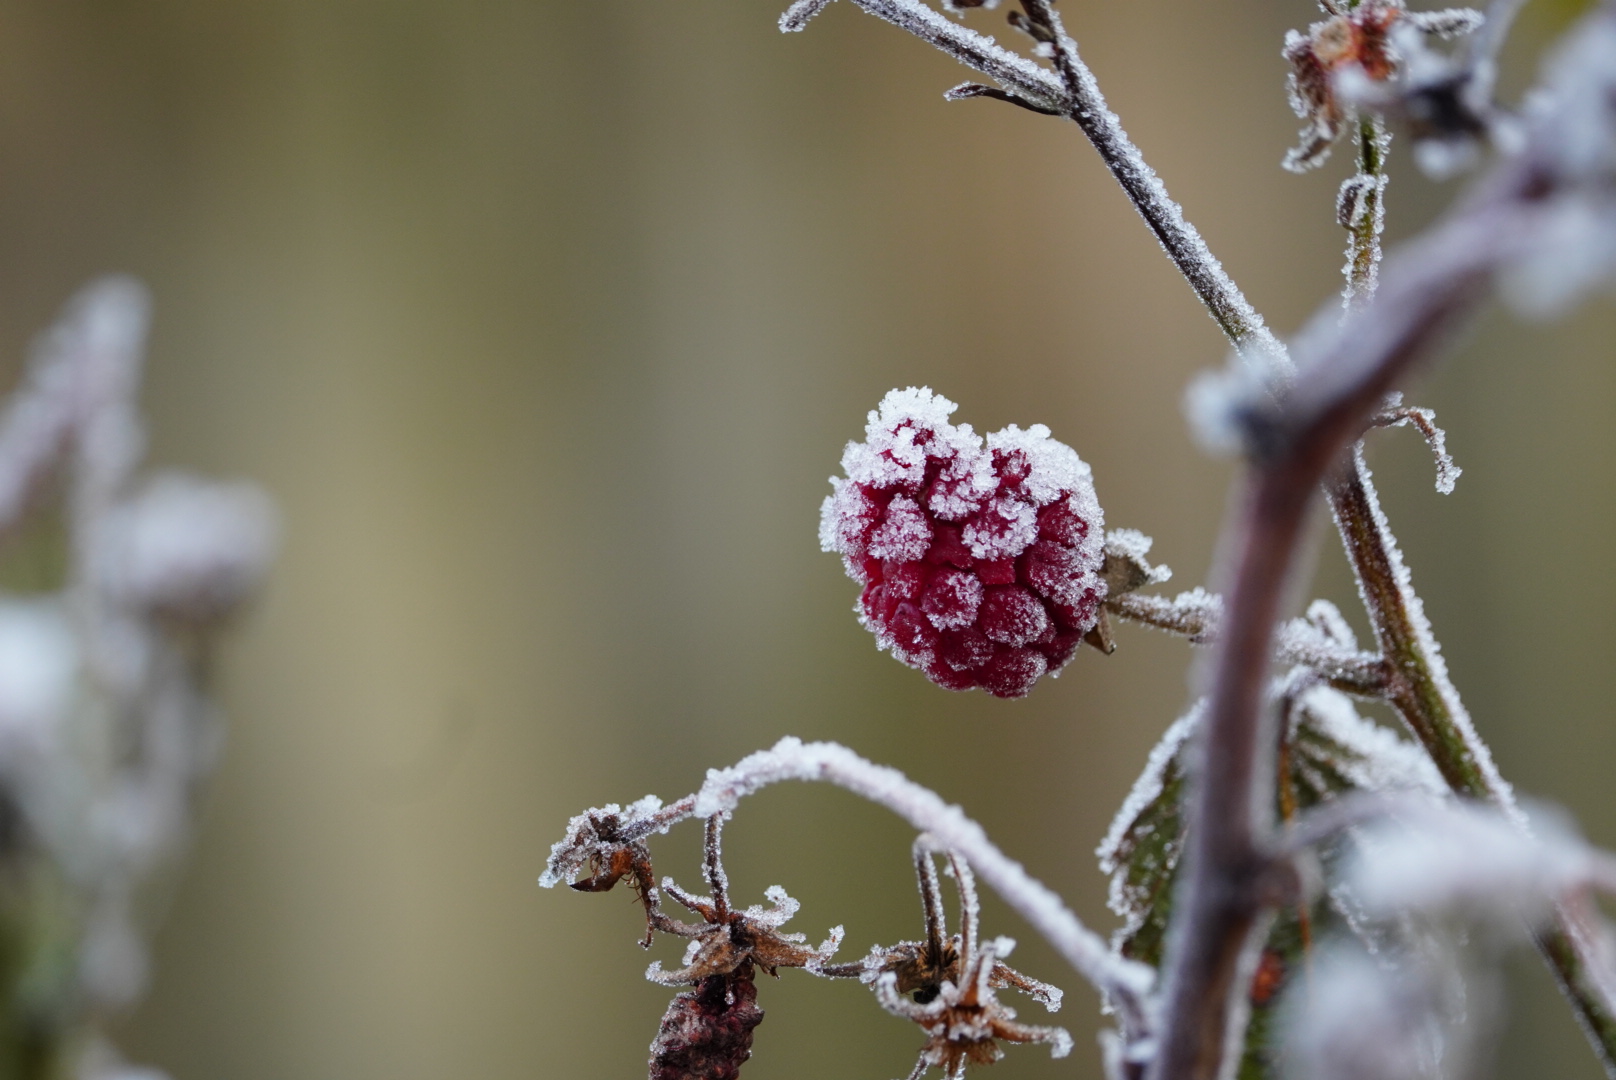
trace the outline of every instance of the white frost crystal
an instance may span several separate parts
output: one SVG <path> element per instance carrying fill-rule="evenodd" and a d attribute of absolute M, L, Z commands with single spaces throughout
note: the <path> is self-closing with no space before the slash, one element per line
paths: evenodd
<path fill-rule="evenodd" d="M 1546 914 L 1552 902 L 1589 877 L 1589 853 L 1586 845 L 1549 816 L 1539 815 L 1531 832 L 1496 810 L 1484 807 L 1435 805 L 1364 831 L 1346 877 L 1367 914 L 1388 919 L 1403 911 L 1448 912 L 1508 924 L 1523 916 L 1531 920 Z"/>

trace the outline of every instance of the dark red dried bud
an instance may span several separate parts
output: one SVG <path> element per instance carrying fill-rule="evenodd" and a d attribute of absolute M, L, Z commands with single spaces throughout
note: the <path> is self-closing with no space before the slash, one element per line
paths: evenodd
<path fill-rule="evenodd" d="M 735 1080 L 741 1066 L 750 1056 L 754 1029 L 763 1021 L 764 1011 L 757 1005 L 752 963 L 746 962 L 732 973 L 707 977 L 694 989 L 675 996 L 662 1019 L 658 1035 L 651 1045 L 648 1080 Z"/>
<path fill-rule="evenodd" d="M 948 423 L 956 405 L 924 388 L 892 391 L 869 417 L 866 442 L 849 444 L 841 462 L 848 477 L 831 479 L 834 491 L 822 506 L 821 546 L 842 555 L 848 574 L 864 587 L 856 610 L 881 647 L 947 689 L 982 688 L 1000 697 L 1023 697 L 1038 678 L 1066 664 L 1083 635 L 1095 626 L 1106 592 L 1101 576 L 1104 517 L 1094 494 L 1089 466 L 1039 424 L 1025 431 L 1013 426 L 982 439 L 968 426 Z"/>

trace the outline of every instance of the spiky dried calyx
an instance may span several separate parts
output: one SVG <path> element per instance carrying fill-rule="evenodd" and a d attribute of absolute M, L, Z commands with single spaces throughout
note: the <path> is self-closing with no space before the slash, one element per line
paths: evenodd
<path fill-rule="evenodd" d="M 808 947 L 802 934 L 783 934 L 779 929 L 798 909 L 799 904 L 776 885 L 765 892 L 773 907 L 766 909 L 755 905 L 743 910 L 733 909 L 720 891 L 709 901 L 686 893 L 667 878 L 661 886 L 668 895 L 703 918 L 703 924 L 695 926 L 664 919 L 657 928 L 692 940 L 683 969 L 664 971 L 659 962 L 651 964 L 646 977 L 665 985 L 688 985 L 743 969 L 750 971 L 754 965 L 773 975 L 780 967 L 819 970 L 831 958 L 842 939 L 842 927 L 833 928 L 828 939 L 817 948 Z"/>
<path fill-rule="evenodd" d="M 928 1068 L 937 1067 L 947 1080 L 960 1080 L 970 1064 L 990 1064 L 1004 1056 L 1000 1042 L 1047 1044 L 1055 1057 L 1064 1057 L 1072 1048 L 1071 1036 L 1063 1029 L 1018 1023 L 1015 1010 L 998 1001 L 995 988 L 1013 987 L 1037 999 L 1052 1012 L 1060 1007 L 1061 991 L 1010 968 L 1001 961 L 1014 945 L 1008 939 L 980 942 L 978 902 L 972 872 L 963 859 L 951 853 L 947 856 L 960 896 L 961 933 L 948 935 L 930 839 L 923 837 L 915 845 L 917 876 L 925 914 L 926 940 L 873 949 L 862 963 L 861 979 L 870 984 L 885 1010 L 919 1024 L 927 1036 L 909 1080 L 917 1080 Z"/>
<path fill-rule="evenodd" d="M 821 506 L 821 548 L 842 554 L 848 575 L 864 587 L 856 610 L 881 647 L 948 690 L 984 689 L 997 697 L 1021 697 L 1043 674 L 1060 671 L 1098 621 L 1107 590 L 1100 573 L 1103 560 L 1103 514 L 1094 493 L 1090 468 L 1041 424 L 1025 430 L 1013 425 L 982 439 L 968 426 L 948 422 L 957 405 L 925 388 L 892 390 L 869 416 L 865 442 L 849 443 L 841 461 L 847 478 L 832 478 L 833 492 Z"/>

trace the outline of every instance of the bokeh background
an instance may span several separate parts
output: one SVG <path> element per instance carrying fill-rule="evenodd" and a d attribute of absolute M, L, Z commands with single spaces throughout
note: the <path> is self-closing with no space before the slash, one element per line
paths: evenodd
<path fill-rule="evenodd" d="M 540 891 L 533 882 L 568 816 L 591 804 L 692 791 L 703 773 L 788 734 L 841 740 L 961 802 L 1096 926 L 1111 926 L 1091 852 L 1157 736 L 1187 702 L 1187 647 L 1126 627 L 1116 656 L 1088 653 L 1023 703 L 947 694 L 878 653 L 849 613 L 856 589 L 815 542 L 817 508 L 842 446 L 889 387 L 926 383 L 954 398 L 978 430 L 1044 421 L 1094 465 L 1108 523 L 1147 530 L 1185 588 L 1204 580 L 1231 473 L 1187 438 L 1177 402 L 1191 374 L 1222 359 L 1222 342 L 1074 128 L 989 102 L 943 103 L 964 71 L 904 35 L 837 4 L 803 35 L 780 36 L 768 0 L 145 0 L 0 0 L 0 357 L 13 377 L 29 339 L 83 280 L 109 269 L 141 275 L 158 302 L 146 398 L 156 461 L 261 480 L 284 507 L 287 543 L 271 590 L 229 645 L 218 678 L 233 730 L 186 867 L 168 883 L 150 998 L 123 1026 L 125 1049 L 185 1080 L 637 1077 L 668 993 L 646 983 L 630 897 Z M 1459 683 L 1509 777 L 1572 810 L 1595 841 L 1616 845 L 1613 506 L 1616 312 L 1606 302 L 1551 328 L 1492 314 L 1414 397 L 1437 406 L 1465 475 L 1451 498 L 1432 493 L 1430 459 L 1407 431 L 1375 439 L 1387 501 Z M 1258 307 L 1287 332 L 1338 287 L 1342 238 L 1331 211 L 1343 160 L 1300 180 L 1277 168 L 1296 126 L 1283 99 L 1282 33 L 1317 16 L 1303 0 L 1068 0 L 1066 19 L 1133 135 Z M 903 825 L 833 788 L 788 787 L 752 799 L 729 830 L 729 871 L 744 902 L 777 882 L 804 902 L 796 925 L 813 939 L 845 922 L 848 954 L 920 932 Z M 751 1079 L 903 1076 L 920 1039 L 858 988 L 791 974 L 766 986 Z M 1499 1039 L 1503 1074 L 1596 1077 L 1592 1060 L 1533 957 L 1514 964 L 1514 1017 Z M 1073 1058 L 1014 1051 L 997 1076 L 1096 1077 L 1094 998 L 994 900 L 987 928 L 1022 939 L 1017 965 L 1067 986 Z M 1451 193 L 1414 178 L 1403 159 L 1391 189 L 1394 236 L 1418 227 Z M 1510 54 L 1522 71 L 1567 10 L 1532 10 Z M 658 870 L 696 880 L 695 828 L 660 842 Z M 1324 543 L 1317 592 L 1351 600 L 1340 556 Z"/>

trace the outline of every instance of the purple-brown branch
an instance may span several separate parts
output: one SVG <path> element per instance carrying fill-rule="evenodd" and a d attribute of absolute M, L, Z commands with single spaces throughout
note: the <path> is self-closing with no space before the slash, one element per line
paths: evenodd
<path fill-rule="evenodd" d="M 1335 304 L 1319 316 L 1314 332 L 1303 337 L 1303 369 L 1280 401 L 1255 403 L 1245 417 L 1252 461 L 1241 504 L 1223 549 L 1233 552 L 1223 636 L 1218 648 L 1196 779 L 1190 794 L 1186 880 L 1166 961 L 1160 1049 L 1148 1074 L 1154 1080 L 1213 1080 L 1231 1049 L 1230 1010 L 1244 988 L 1238 985 L 1241 962 L 1264 907 L 1272 823 L 1257 807 L 1269 771 L 1262 699 L 1274 632 L 1310 502 L 1329 471 L 1385 396 L 1414 365 L 1433 356 L 1450 331 L 1485 294 L 1490 272 L 1530 218 L 1524 168 L 1512 165 L 1487 188 L 1495 195 L 1470 202 L 1390 260 L 1377 297 L 1326 338 L 1325 320 L 1335 321 Z"/>

